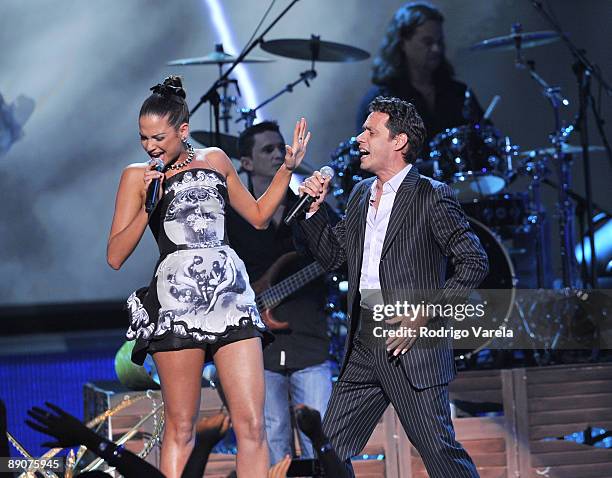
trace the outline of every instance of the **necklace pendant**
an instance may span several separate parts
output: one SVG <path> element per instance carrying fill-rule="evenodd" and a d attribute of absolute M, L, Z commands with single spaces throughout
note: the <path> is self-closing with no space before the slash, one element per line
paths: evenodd
<path fill-rule="evenodd" d="M 188 155 L 186 159 L 182 162 L 173 164 L 167 167 L 169 168 L 166 169 L 173 170 L 178 170 L 184 167 L 190 163 L 192 162 L 193 158 L 195 155 L 195 151 L 193 147 L 190 143 L 187 142 L 188 151 Z"/>

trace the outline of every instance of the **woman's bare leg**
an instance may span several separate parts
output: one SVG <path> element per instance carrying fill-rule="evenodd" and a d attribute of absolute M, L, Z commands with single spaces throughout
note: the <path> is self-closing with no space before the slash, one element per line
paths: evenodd
<path fill-rule="evenodd" d="M 156 352 L 153 356 L 160 379 L 164 402 L 165 426 L 161 451 L 160 470 L 168 478 L 178 478 L 181 474 L 194 445 L 195 425 L 198 415 L 201 391 L 201 382 L 204 359 L 204 349 L 186 349 L 177 351 Z"/>
<path fill-rule="evenodd" d="M 265 396 L 263 359 L 261 341 L 258 337 L 243 340 L 225 345 L 216 351 L 214 355 L 214 360 L 227 401 L 233 428 L 236 435 L 238 452 L 237 461 L 237 474 L 239 478 L 264 478 L 268 476 L 269 462 L 269 453 L 266 439 L 264 421 L 264 400 Z"/>

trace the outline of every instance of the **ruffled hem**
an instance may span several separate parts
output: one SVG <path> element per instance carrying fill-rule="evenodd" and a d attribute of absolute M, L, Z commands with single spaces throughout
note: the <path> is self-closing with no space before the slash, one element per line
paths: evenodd
<path fill-rule="evenodd" d="M 148 333 L 148 329 L 142 328 L 134 331 L 130 328 L 126 333 L 127 340 L 143 340 L 149 342 L 163 339 L 168 335 L 172 334 L 180 338 L 189 338 L 198 343 L 205 343 L 212 344 L 229 333 L 235 330 L 239 330 L 248 327 L 252 327 L 262 332 L 268 329 L 264 326 L 260 326 L 247 316 L 239 320 L 239 325 L 227 325 L 225 329 L 221 332 L 217 333 L 206 331 L 199 329 L 189 329 L 180 321 L 174 321 L 169 328 L 160 333 L 158 331 L 152 336 Z"/>
<path fill-rule="evenodd" d="M 255 325 L 249 318 L 245 317 L 240 321 L 238 326 L 228 326 L 226 332 L 222 334 L 205 334 L 214 338 L 207 340 L 197 340 L 192 334 L 178 335 L 169 330 L 161 336 L 151 339 L 137 338 L 133 349 L 131 358 L 133 362 L 139 365 L 143 364 L 147 354 L 159 351 L 180 350 L 188 348 L 205 348 L 209 345 L 223 344 L 225 342 L 230 343 L 237 340 L 232 336 L 237 332 L 251 330 L 254 332 L 252 337 L 261 337 L 263 347 L 267 346 L 274 338 L 265 328 L 261 328 Z M 168 343 L 172 341 L 172 337 L 178 339 L 176 347 L 169 347 L 165 346 L 161 348 L 154 345 L 163 342 Z M 237 339 L 252 338 L 250 336 Z"/>

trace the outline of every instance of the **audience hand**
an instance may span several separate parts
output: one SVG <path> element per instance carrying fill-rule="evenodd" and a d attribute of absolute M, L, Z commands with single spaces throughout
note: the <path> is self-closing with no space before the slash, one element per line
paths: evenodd
<path fill-rule="evenodd" d="M 56 441 L 43 443 L 42 445 L 51 448 L 65 448 L 83 445 L 87 446 L 91 441 L 92 433 L 95 437 L 95 433 L 88 428 L 80 421 L 57 406 L 45 401 L 45 405 L 51 410 L 45 410 L 38 407 L 32 407 L 27 413 L 34 421 L 26 420 L 26 424 L 32 428 L 56 439 Z"/>
<path fill-rule="evenodd" d="M 296 418 L 299 428 L 310 438 L 322 468 L 326 476 L 330 476 L 336 478 L 347 478 L 350 476 L 347 471 L 346 465 L 339 458 L 336 452 L 329 443 L 327 438 L 323 432 L 320 413 L 316 410 L 302 404 L 295 406 Z"/>
<path fill-rule="evenodd" d="M 52 448 L 65 448 L 83 445 L 114 467 L 126 478 L 133 478 L 145 476 L 149 478 L 164 478 L 164 475 L 151 464 L 145 461 L 133 453 L 98 435 L 77 419 L 63 410 L 59 407 L 48 402 L 44 403 L 51 411 L 37 407 L 33 407 L 27 413 L 34 421 L 26 420 L 27 424 L 32 428 L 56 439 L 56 441 L 44 443 L 42 445 Z"/>
<path fill-rule="evenodd" d="M 203 476 L 210 453 L 215 445 L 228 431 L 230 424 L 229 416 L 223 413 L 219 413 L 213 416 L 202 418 L 196 425 L 196 436 L 195 445 L 188 459 L 181 476 L 183 478 L 200 478 Z"/>
<path fill-rule="evenodd" d="M 287 455 L 283 459 L 270 468 L 268 475 L 268 478 L 286 478 L 286 475 L 292 461 L 291 456 Z"/>
<path fill-rule="evenodd" d="M 215 415 L 201 419 L 196 425 L 196 434 L 199 442 L 209 444 L 211 448 L 223 438 L 229 429 L 230 425 L 230 417 L 224 413 L 219 413 Z"/>
<path fill-rule="evenodd" d="M 315 447 L 319 447 L 325 440 L 325 438 L 322 430 L 321 417 L 318 411 L 303 404 L 300 404 L 295 407 L 296 420 L 299 427 L 308 437 L 312 442 Z"/>

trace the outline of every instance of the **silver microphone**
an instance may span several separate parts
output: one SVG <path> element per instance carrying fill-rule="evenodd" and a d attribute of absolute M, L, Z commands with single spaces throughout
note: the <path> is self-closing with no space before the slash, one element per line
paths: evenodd
<path fill-rule="evenodd" d="M 308 194 L 304 194 L 299 200 L 291 209 L 288 213 L 283 222 L 287 225 L 291 225 L 299 215 L 303 214 L 310 206 L 316 199 L 316 198 Z M 319 172 L 325 179 L 334 177 L 335 171 L 329 166 L 323 166 Z"/>

